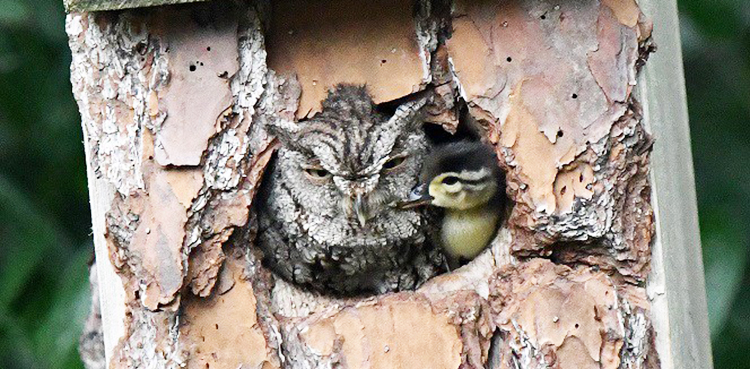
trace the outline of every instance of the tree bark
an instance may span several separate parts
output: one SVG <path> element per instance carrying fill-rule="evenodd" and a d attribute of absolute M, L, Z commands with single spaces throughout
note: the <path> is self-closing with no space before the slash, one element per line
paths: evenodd
<path fill-rule="evenodd" d="M 71 79 L 82 117 L 91 194 L 106 357 L 110 367 L 189 368 L 658 368 L 646 283 L 648 279 L 653 222 L 648 171 L 652 140 L 643 127 L 640 108 L 632 93 L 638 71 L 651 51 L 651 24 L 632 0 L 550 2 L 541 0 L 363 1 L 290 2 L 213 2 L 101 13 L 71 13 L 66 21 L 72 55 Z M 417 92 L 429 97 L 428 121 L 454 132 L 459 121 L 478 129 L 496 149 L 508 178 L 508 194 L 516 206 L 487 251 L 463 268 L 430 280 L 419 289 L 361 299 L 335 299 L 300 290 L 265 271 L 253 244 L 254 228 L 253 197 L 276 144 L 263 127 L 272 120 L 294 121 L 315 115 L 328 88 L 340 82 L 365 84 L 377 103 L 409 98 Z"/>

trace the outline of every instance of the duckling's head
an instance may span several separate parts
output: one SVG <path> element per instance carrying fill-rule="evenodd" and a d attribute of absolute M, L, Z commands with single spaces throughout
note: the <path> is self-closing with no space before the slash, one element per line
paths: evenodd
<path fill-rule="evenodd" d="M 427 157 L 420 176 L 420 183 L 412 192 L 409 204 L 429 203 L 436 206 L 454 210 L 466 210 L 481 207 L 485 205 L 501 205 L 505 190 L 505 183 L 503 174 L 497 164 L 497 158 L 493 150 L 480 142 L 470 141 L 461 141 L 438 146 Z"/>

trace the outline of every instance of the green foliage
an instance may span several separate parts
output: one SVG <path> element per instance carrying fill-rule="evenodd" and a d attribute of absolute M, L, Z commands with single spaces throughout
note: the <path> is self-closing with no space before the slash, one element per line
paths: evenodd
<path fill-rule="evenodd" d="M 750 39 L 750 3 L 745 0 L 720 0 L 708 2 L 701 0 L 677 0 L 681 13 L 681 26 L 696 180 L 708 299 L 709 317 L 712 334 L 715 368 L 750 369 L 750 259 L 750 148 Z"/>
<path fill-rule="evenodd" d="M 0 368 L 82 368 L 76 350 L 77 340 L 88 306 L 87 272 L 86 261 L 91 257 L 90 223 L 86 188 L 81 129 L 68 78 L 70 58 L 64 31 L 62 0 L 0 0 Z M 679 0 L 693 144 L 710 315 L 716 368 L 750 368 L 750 240 L 750 123 L 750 2 L 743 0 Z"/>
<path fill-rule="evenodd" d="M 91 256 L 90 225 L 80 124 L 68 77 L 70 58 L 65 36 L 62 4 L 58 1 L 0 0 L 0 368 L 83 368 L 77 353 L 77 341 L 89 307 L 86 262 Z"/>

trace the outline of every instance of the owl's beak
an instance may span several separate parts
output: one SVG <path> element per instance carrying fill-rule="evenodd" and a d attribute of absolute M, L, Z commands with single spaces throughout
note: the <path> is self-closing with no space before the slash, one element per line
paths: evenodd
<path fill-rule="evenodd" d="M 353 208 L 360 226 L 364 227 L 369 217 L 369 210 L 366 202 L 365 195 L 361 193 L 357 193 L 354 201 Z"/>
<path fill-rule="evenodd" d="M 428 184 L 426 183 L 421 183 L 413 188 L 408 197 L 406 201 L 399 202 L 397 205 L 398 208 L 405 209 L 409 209 L 421 206 L 430 204 L 433 198 L 429 193 Z"/>

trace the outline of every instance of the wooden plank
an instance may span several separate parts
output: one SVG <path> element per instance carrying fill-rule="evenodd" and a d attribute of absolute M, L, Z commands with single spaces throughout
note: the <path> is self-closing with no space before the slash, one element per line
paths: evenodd
<path fill-rule="evenodd" d="M 115 191 L 105 180 L 99 179 L 91 165 L 92 161 L 91 157 L 93 148 L 88 138 L 88 132 L 84 128 L 84 143 L 87 162 L 87 176 L 91 207 L 92 225 L 92 232 L 94 241 L 98 283 L 106 362 L 109 363 L 118 342 L 125 334 L 124 319 L 126 315 L 125 306 L 126 297 L 121 278 L 117 273 L 109 257 L 109 252 L 105 238 L 106 228 L 106 214 L 110 209 L 110 203 Z"/>
<path fill-rule="evenodd" d="M 656 219 L 656 235 L 653 247 L 652 272 L 647 290 L 653 304 L 654 325 L 657 331 L 657 346 L 664 369 L 712 369 L 712 360 L 697 210 L 680 40 L 676 0 L 643 0 L 639 1 L 644 11 L 654 22 L 654 37 L 659 50 L 651 56 L 640 76 L 638 96 L 643 105 L 644 119 L 656 142 L 651 158 L 652 202 L 654 206 Z"/>
<path fill-rule="evenodd" d="M 138 8 L 155 6 L 205 1 L 207 0 L 63 0 L 65 8 L 67 12 L 87 11 L 96 11 L 115 10 L 133 8 Z"/>

